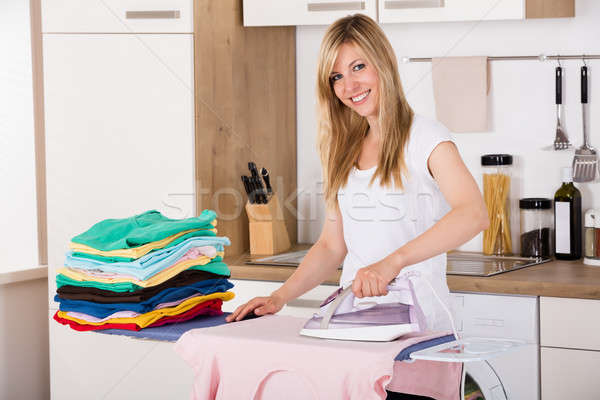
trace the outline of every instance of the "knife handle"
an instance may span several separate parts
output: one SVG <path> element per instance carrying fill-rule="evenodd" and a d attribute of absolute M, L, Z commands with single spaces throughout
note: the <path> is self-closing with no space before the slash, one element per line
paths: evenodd
<path fill-rule="evenodd" d="M 252 177 L 257 177 L 258 175 L 258 171 L 255 163 L 251 161 L 251 162 L 248 163 L 248 168 L 252 175 Z"/>
<path fill-rule="evenodd" d="M 254 195 L 254 196 L 256 203 L 261 204 L 266 204 L 266 197 L 264 194 L 264 190 L 262 186 L 262 184 L 259 177 L 254 175 L 251 179 L 253 183 Z"/>
<path fill-rule="evenodd" d="M 254 204 L 254 199 L 252 194 L 252 190 L 250 184 L 250 182 L 247 176 L 241 176 L 242 179 L 246 193 L 248 197 L 249 202 L 252 204 Z"/>
<path fill-rule="evenodd" d="M 265 183 L 267 190 L 268 194 L 272 194 L 272 186 L 271 188 L 269 173 L 267 169 L 263 167 L 261 171 L 262 177 Z"/>

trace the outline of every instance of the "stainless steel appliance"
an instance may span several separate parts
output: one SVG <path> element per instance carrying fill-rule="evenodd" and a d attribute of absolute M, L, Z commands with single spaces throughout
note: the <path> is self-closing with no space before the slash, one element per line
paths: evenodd
<path fill-rule="evenodd" d="M 537 258 L 502 256 L 487 256 L 480 253 L 464 252 L 453 251 L 447 254 L 447 274 L 454 275 L 481 276 L 490 276 L 547 262 L 551 260 L 550 258 Z M 245 264 L 258 265 L 287 266 L 295 267 L 299 265 L 308 250 L 304 250 L 293 252 L 280 254 L 263 258 L 248 260 Z"/>

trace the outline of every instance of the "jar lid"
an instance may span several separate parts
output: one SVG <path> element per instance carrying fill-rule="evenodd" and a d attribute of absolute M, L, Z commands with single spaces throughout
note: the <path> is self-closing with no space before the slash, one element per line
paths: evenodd
<path fill-rule="evenodd" d="M 484 166 L 512 165 L 513 161 L 512 155 L 508 154 L 487 154 L 481 156 L 481 165 Z"/>
<path fill-rule="evenodd" d="M 552 200 L 547 198 L 524 198 L 519 200 L 519 205 L 520 209 L 550 209 L 552 204 Z"/>

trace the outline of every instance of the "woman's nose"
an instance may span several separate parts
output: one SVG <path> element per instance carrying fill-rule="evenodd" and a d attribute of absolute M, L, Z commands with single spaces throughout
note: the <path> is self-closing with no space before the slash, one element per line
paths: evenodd
<path fill-rule="evenodd" d="M 351 94 L 355 91 L 358 86 L 358 82 L 350 75 L 344 78 L 344 87 L 346 94 Z"/>

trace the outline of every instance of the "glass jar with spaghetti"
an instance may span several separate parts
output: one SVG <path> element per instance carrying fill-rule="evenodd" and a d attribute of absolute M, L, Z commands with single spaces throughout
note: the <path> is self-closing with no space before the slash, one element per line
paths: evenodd
<path fill-rule="evenodd" d="M 510 192 L 513 157 L 508 154 L 489 154 L 481 156 L 481 161 L 483 173 L 483 194 L 487 209 L 490 223 L 489 228 L 483 232 L 483 252 L 487 255 L 508 255 L 512 254 L 513 248 L 511 237 L 510 222 Z"/>

